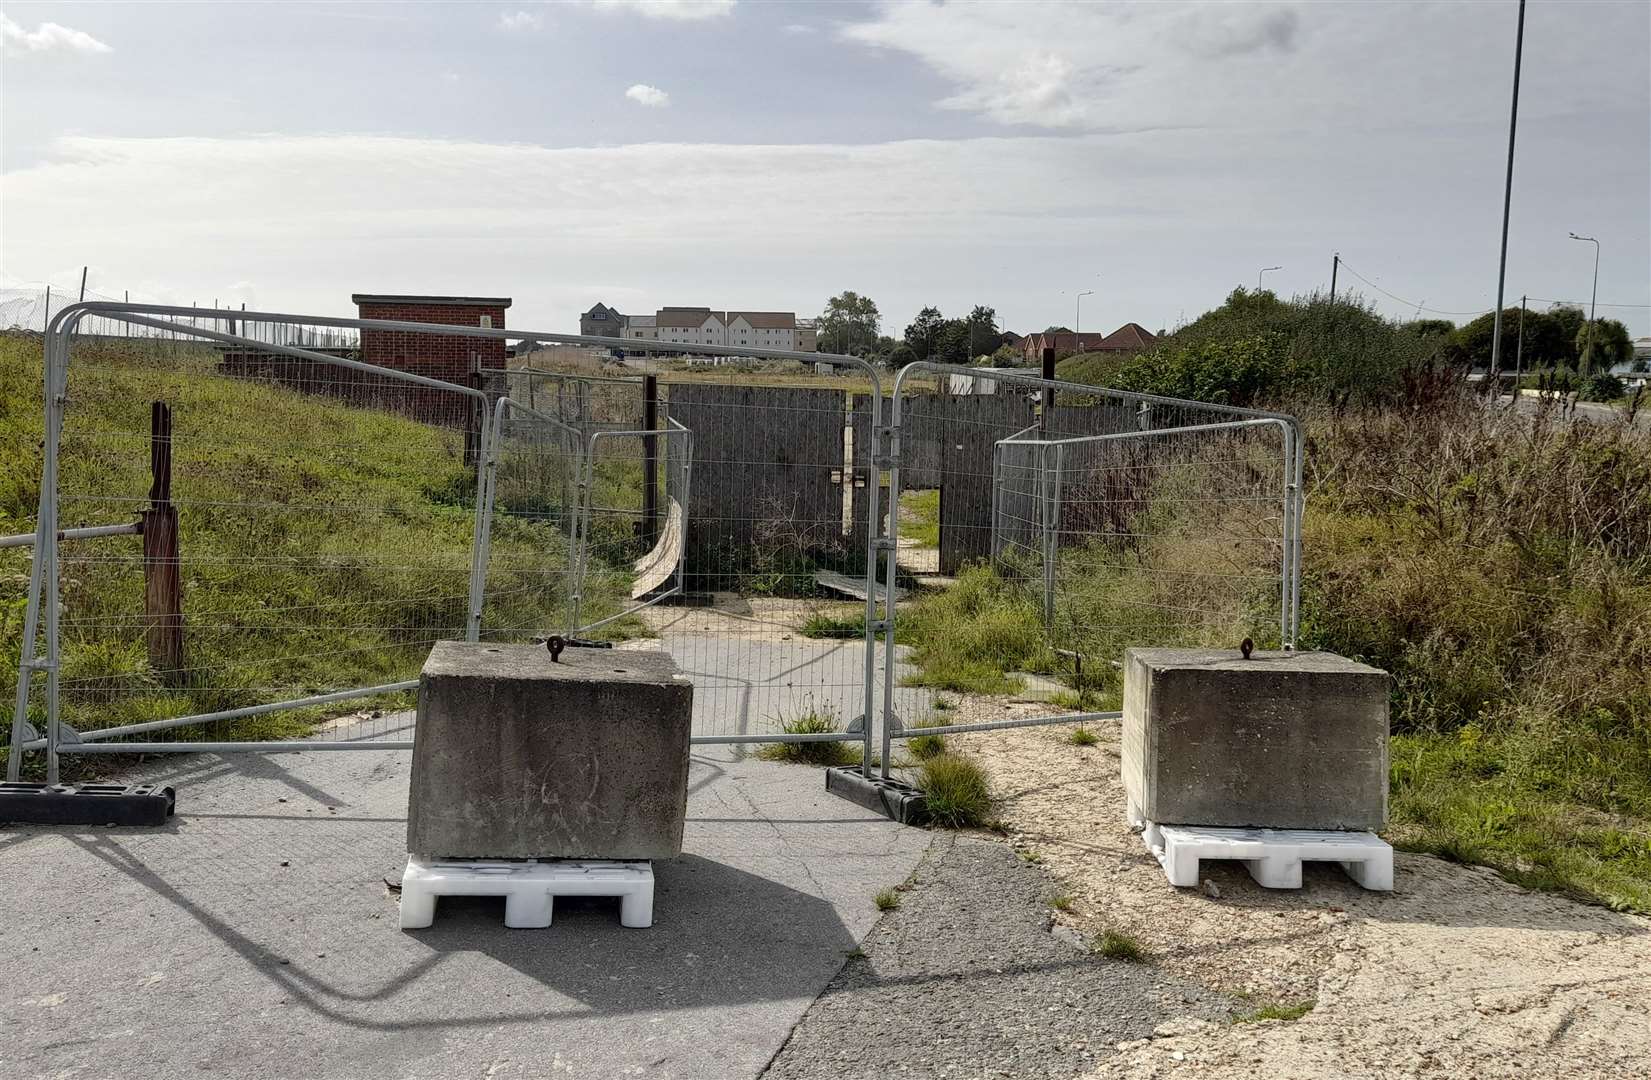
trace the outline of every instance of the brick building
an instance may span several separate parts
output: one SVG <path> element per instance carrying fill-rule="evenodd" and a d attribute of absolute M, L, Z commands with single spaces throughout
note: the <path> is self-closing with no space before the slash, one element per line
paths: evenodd
<path fill-rule="evenodd" d="M 505 340 L 406 331 L 362 329 L 360 333 L 360 359 L 368 363 L 467 386 L 471 373 L 479 368 L 505 368 L 506 348 Z M 511 298 L 484 297 L 355 294 L 351 296 L 362 318 L 502 329 Z M 428 422 L 469 428 L 476 423 L 468 401 L 453 393 L 401 384 L 381 385 L 377 396 L 381 405 Z"/>

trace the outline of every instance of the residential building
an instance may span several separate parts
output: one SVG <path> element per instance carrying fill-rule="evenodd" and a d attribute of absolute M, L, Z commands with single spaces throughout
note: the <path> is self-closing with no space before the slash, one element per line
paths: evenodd
<path fill-rule="evenodd" d="M 1156 342 L 1157 337 L 1135 322 L 1129 322 L 1110 334 L 1096 333 L 1076 333 L 1064 327 L 1054 326 L 1040 333 L 1030 334 L 1020 340 L 1020 347 L 1029 363 L 1040 363 L 1045 348 L 1053 348 L 1057 356 L 1094 352 L 1135 352 L 1149 347 Z"/>
<path fill-rule="evenodd" d="M 691 353 L 693 346 L 733 346 L 798 351 L 815 351 L 815 331 L 811 321 L 798 321 L 793 312 L 720 310 L 704 307 L 662 307 L 652 316 L 627 316 L 620 336 L 628 340 L 648 340 L 680 344 L 684 353 Z"/>
<path fill-rule="evenodd" d="M 616 309 L 600 302 L 581 315 L 579 333 L 585 336 L 624 337 L 628 321 L 627 317 Z"/>

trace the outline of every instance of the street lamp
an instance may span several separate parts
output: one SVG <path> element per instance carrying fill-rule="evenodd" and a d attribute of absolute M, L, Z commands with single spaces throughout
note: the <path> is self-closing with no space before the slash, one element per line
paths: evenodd
<path fill-rule="evenodd" d="M 1075 352 L 1079 347 L 1077 336 L 1081 330 L 1081 300 L 1085 296 L 1094 294 L 1094 290 L 1086 290 L 1077 293 L 1076 300 L 1076 306 L 1074 326 L 1074 334 L 1075 336 L 1074 347 Z"/>
<path fill-rule="evenodd" d="M 1262 289 L 1262 278 L 1265 273 L 1284 269 L 1281 265 L 1262 268 L 1258 273 L 1257 284 L 1257 292 L 1259 293 Z"/>
<path fill-rule="evenodd" d="M 1600 249 L 1599 241 L 1592 237 L 1582 236 L 1570 231 L 1569 236 L 1573 240 L 1592 242 L 1596 248 L 1593 282 L 1593 290 L 1591 296 L 1588 326 L 1585 332 L 1585 341 L 1582 361 L 1583 375 L 1591 373 L 1591 352 L 1592 336 L 1597 298 L 1597 286 Z"/>

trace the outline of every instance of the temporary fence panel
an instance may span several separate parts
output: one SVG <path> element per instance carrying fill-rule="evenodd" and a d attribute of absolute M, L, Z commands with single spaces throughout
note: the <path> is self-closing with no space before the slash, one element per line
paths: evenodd
<path fill-rule="evenodd" d="M 61 753 L 116 753 L 264 743 L 315 730 L 318 717 L 333 716 L 309 748 L 411 738 L 388 719 L 395 692 L 409 690 L 433 641 L 473 634 L 479 609 L 477 496 L 487 418 L 481 393 L 464 387 L 287 345 L 258 346 L 251 340 L 136 310 L 101 313 L 146 331 L 137 341 L 76 341 L 67 330 L 47 339 L 48 430 L 41 527 L 136 522 L 142 535 L 63 543 L 43 532 L 35 554 L 44 579 L 33 589 L 23 651 L 33 652 L 35 623 L 44 622 L 47 719 L 55 714 Z M 26 735 L 31 697 L 20 684 L 15 732 Z M 22 739 L 23 749 L 39 748 L 53 737 Z M 356 700 L 360 708 L 338 717 L 340 702 Z"/>
<path fill-rule="evenodd" d="M 575 600 L 580 591 L 576 564 L 581 515 L 580 492 L 585 470 L 586 441 L 579 431 L 561 420 L 504 396 L 494 401 L 492 435 L 486 468 L 489 481 L 484 500 L 487 554 L 480 637 L 490 641 L 524 642 L 545 634 L 566 633 L 575 619 Z"/>
<path fill-rule="evenodd" d="M 1118 714 L 1123 648 L 1156 645 L 1236 645 L 1247 635 L 1264 647 L 1293 647 L 1299 559 L 1300 441 L 1294 419 L 1279 414 L 1135 394 L 1011 373 L 992 373 L 993 394 L 925 393 L 924 380 L 936 374 L 948 390 L 980 378 L 974 370 L 919 362 L 901 371 L 889 407 L 889 504 L 897 514 L 911 485 L 938 488 L 939 537 L 956 553 L 941 569 L 964 569 L 969 587 L 997 606 L 1005 627 L 992 655 L 964 659 L 1002 670 L 1002 686 L 1051 705 L 1047 717 L 962 725 L 931 716 L 924 732 L 936 734 L 1043 723 L 1068 723 Z M 894 708 L 896 678 L 885 675 L 885 708 Z M 898 546 L 885 550 L 886 573 L 896 573 Z M 899 634 L 898 602 L 891 621 Z"/>
<path fill-rule="evenodd" d="M 573 637 L 612 641 L 652 635 L 652 627 L 637 615 L 642 609 L 683 596 L 686 541 L 693 531 L 689 515 L 693 444 L 691 431 L 672 419 L 663 430 L 597 431 L 589 437 L 580 486 L 576 583 L 568 634 Z"/>
<path fill-rule="evenodd" d="M 59 314 L 45 340 L 47 429 L 40 516 L 18 672 L 8 774 L 17 775 L 23 751 L 46 750 L 48 779 L 58 777 L 58 753 L 394 748 L 410 745 L 405 697 L 432 642 L 444 638 L 521 639 L 558 628 L 616 638 L 632 631 L 657 635 L 700 686 L 695 742 L 856 741 L 869 761 L 872 725 L 849 733 L 846 721 L 875 711 L 880 598 L 866 578 L 872 536 L 851 552 L 842 483 L 875 475 L 868 444 L 854 462 L 844 458 L 846 394 L 833 393 L 800 409 L 822 420 L 812 451 L 758 456 L 725 438 L 711 459 L 679 417 L 644 432 L 628 416 L 651 414 L 635 379 L 603 380 L 600 391 L 563 390 L 576 401 L 567 419 L 482 388 L 486 363 L 508 339 L 586 346 L 599 343 L 574 335 L 396 322 L 96 303 Z M 744 488 L 749 505 L 728 515 L 751 548 L 693 566 L 696 461 L 735 467 L 719 483 Z M 763 369 L 805 358 L 773 350 L 712 348 Z M 133 331 L 120 342 L 75 337 L 92 318 Z M 829 512 L 791 497 L 824 479 L 836 498 Z M 450 383 L 401 368 L 445 370 L 468 348 L 469 374 Z M 741 414 L 739 401 L 701 402 L 703 423 Z M 807 357 L 859 371 L 875 392 L 876 372 L 853 357 Z M 658 473 L 653 503 L 624 480 Z M 824 731 L 788 723 L 806 713 L 829 719 Z M 829 607 L 825 639 L 806 619 Z M 360 361 L 392 349 L 395 368 Z M 425 365 L 420 342 L 438 342 Z M 674 404 L 691 412 L 691 388 Z"/>

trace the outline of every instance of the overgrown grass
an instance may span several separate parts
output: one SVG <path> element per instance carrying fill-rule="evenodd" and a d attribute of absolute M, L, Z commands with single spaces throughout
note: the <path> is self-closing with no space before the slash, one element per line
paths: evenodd
<path fill-rule="evenodd" d="M 915 784 L 924 794 L 927 813 L 932 823 L 949 828 L 965 828 L 982 826 L 990 818 L 993 802 L 985 772 L 975 761 L 960 754 L 942 753 L 923 762 L 915 775 Z"/>
<path fill-rule="evenodd" d="M 860 744 L 848 741 L 810 741 L 760 744 L 755 756 L 763 760 L 825 767 L 855 764 L 862 759 Z M 792 717 L 779 717 L 781 732 L 789 735 L 834 733 L 842 730 L 835 716 L 825 711 L 811 710 Z"/>
<path fill-rule="evenodd" d="M 925 548 L 938 548 L 940 525 L 940 492 L 937 488 L 902 492 L 898 529 L 899 536 Z"/>
<path fill-rule="evenodd" d="M 954 691 L 1002 694 L 1019 690 L 1022 681 L 1009 673 L 1025 670 L 1047 670 L 1056 658 L 1047 646 L 1038 610 L 1025 592 L 1012 587 L 987 567 L 966 567 L 952 588 L 923 595 L 897 616 L 896 639 L 913 645 L 912 661 L 917 672 L 910 680 L 913 684 Z"/>
<path fill-rule="evenodd" d="M 1146 962 L 1148 953 L 1138 940 L 1126 932 L 1111 928 L 1106 928 L 1096 938 L 1093 945 L 1095 953 L 1105 958 L 1134 963 Z"/>
<path fill-rule="evenodd" d="M 1068 734 L 1066 741 L 1072 745 L 1082 747 L 1094 746 L 1100 739 L 1091 729 L 1081 725 L 1072 729 Z"/>
<path fill-rule="evenodd" d="M 63 654 L 61 716 L 82 731 L 414 678 L 434 639 L 464 636 L 472 547 L 474 468 L 465 463 L 463 432 L 411 420 L 388 404 L 371 408 L 220 373 L 215 351 L 83 343 L 75 347 L 60 461 L 61 527 L 132 521 L 148 500 L 150 402 L 163 400 L 173 408 L 173 496 L 179 508 L 187 668 L 176 673 L 152 670 L 143 637 L 141 543 L 135 536 L 68 542 L 62 546 Z M 536 631 L 560 627 L 567 614 L 567 544 L 559 508 L 530 501 L 528 486 L 502 483 L 487 577 L 484 633 L 494 640 L 523 640 Z M 41 356 L 37 339 L 0 336 L 0 533 L 32 532 L 39 494 Z M 0 727 L 10 716 L 32 551 L 0 550 Z M 371 707 L 405 706 L 396 696 L 214 725 L 214 737 L 261 739 L 303 734 L 318 720 Z M 585 611 L 592 618 L 612 613 L 629 586 L 628 550 L 612 563 L 596 558 Z M 606 628 L 609 638 L 634 634 L 641 626 L 627 619 Z M 38 695 L 30 719 L 43 726 L 43 701 Z M 90 773 L 97 758 L 70 762 Z M 167 737 L 199 737 L 187 728 Z"/>
<path fill-rule="evenodd" d="M 888 912 L 898 909 L 901 905 L 901 896 L 895 888 L 884 888 L 874 895 L 874 903 L 877 909 L 882 912 Z"/>
<path fill-rule="evenodd" d="M 1074 896 L 1061 892 L 1050 897 L 1048 902 L 1050 907 L 1064 913 L 1069 913 L 1073 910 L 1075 903 Z"/>

